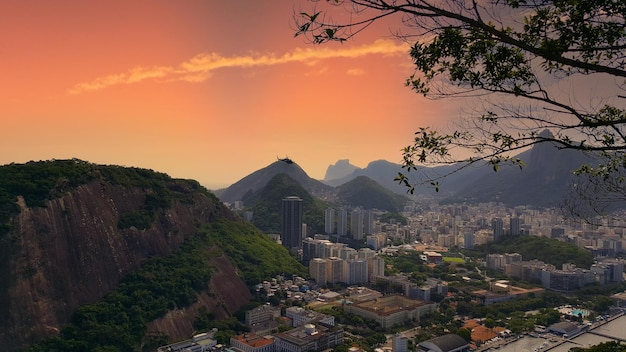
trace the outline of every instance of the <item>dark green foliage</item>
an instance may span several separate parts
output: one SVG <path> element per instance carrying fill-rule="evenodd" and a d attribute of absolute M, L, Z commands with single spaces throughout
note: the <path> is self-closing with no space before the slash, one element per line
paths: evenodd
<path fill-rule="evenodd" d="M 572 244 L 549 238 L 533 236 L 505 236 L 500 241 L 488 243 L 484 245 L 477 246 L 475 250 L 468 253 L 482 257 L 490 253 L 518 253 L 522 255 L 523 260 L 532 260 L 536 259 L 554 265 L 560 269 L 564 263 L 572 263 L 581 268 L 589 268 L 593 262 L 593 256 L 588 252 Z"/>
<path fill-rule="evenodd" d="M 96 177 L 95 166 L 83 161 L 73 159 L 71 160 L 33 161 L 23 164 L 11 164 L 0 166 L 0 235 L 7 233 L 10 229 L 8 222 L 11 217 L 19 212 L 19 208 L 16 204 L 17 196 L 22 196 L 27 206 L 33 207 L 42 206 L 46 200 L 53 199 L 78 186 L 87 183 Z"/>
<path fill-rule="evenodd" d="M 281 205 L 282 199 L 288 196 L 296 196 L 303 199 L 303 222 L 307 224 L 308 228 L 317 233 L 323 233 L 324 229 L 324 211 L 327 205 L 311 196 L 300 184 L 285 174 L 276 174 L 267 184 L 264 188 L 257 192 L 247 195 L 243 200 L 246 205 L 246 210 L 253 211 L 254 217 L 253 221 L 254 225 L 266 233 L 281 233 Z"/>
<path fill-rule="evenodd" d="M 148 259 L 140 270 L 128 275 L 116 289 L 99 302 L 81 307 L 72 316 L 72 324 L 62 329 L 59 337 L 52 338 L 32 347 L 27 351 L 94 351 L 100 347 L 117 351 L 135 351 L 144 339 L 147 323 L 161 316 L 171 309 L 185 307 L 196 301 L 198 293 L 206 290 L 211 271 L 210 258 L 224 254 L 230 257 L 247 283 L 254 284 L 277 274 L 295 274 L 304 275 L 304 268 L 281 246 L 273 242 L 252 225 L 241 222 L 218 221 L 213 224 L 206 225 L 197 236 L 187 241 L 178 251 L 168 257 Z M 233 335 L 247 330 L 233 318 L 215 322 L 213 313 L 201 308 L 200 313 L 194 322 L 194 327 L 199 330 L 208 330 L 216 326 L 219 330 L 218 340 L 225 342 Z"/>
<path fill-rule="evenodd" d="M 349 205 L 366 209 L 378 209 L 390 212 L 397 212 L 401 211 L 408 200 L 405 196 L 399 195 L 383 187 L 371 179 L 365 176 L 360 176 L 338 187 L 338 197 L 344 202 Z"/>
<path fill-rule="evenodd" d="M 230 344 L 230 338 L 236 335 L 249 331 L 249 328 L 245 325 L 241 324 L 236 318 L 232 317 L 218 321 L 214 319 L 211 313 L 210 313 L 205 310 L 201 310 L 198 316 L 194 322 L 194 328 L 198 331 L 208 331 L 214 328 L 218 330 L 215 336 L 218 343 L 223 344 Z"/>
<path fill-rule="evenodd" d="M 194 329 L 197 331 L 207 331 L 211 329 L 215 319 L 215 315 L 207 310 L 206 307 L 200 307 L 198 313 L 198 314 L 193 323 Z"/>
<path fill-rule="evenodd" d="M 605 342 L 588 348 L 578 347 L 571 348 L 569 352 L 623 352 L 626 350 L 626 346 L 623 342 L 615 341 Z"/>
<path fill-rule="evenodd" d="M 82 306 L 73 314 L 71 325 L 64 327 L 58 337 L 49 339 L 29 349 L 29 351 L 94 351 L 101 348 L 117 351 L 135 351 L 140 344 L 146 332 L 146 324 L 164 314 L 170 309 L 187 306 L 196 300 L 198 292 L 207 289 L 207 283 L 210 277 L 211 268 L 209 264 L 211 245 L 200 236 L 183 244 L 179 250 L 167 257 L 148 259 L 141 269 L 127 276 L 115 290 L 96 303 Z"/>
<path fill-rule="evenodd" d="M 209 261 L 212 256 L 223 255 L 222 248 L 233 260 L 248 283 L 255 283 L 275 274 L 304 274 L 304 269 L 286 251 L 283 247 L 273 242 L 249 224 L 230 224 L 224 220 L 189 240 L 170 256 L 163 258 L 153 258 L 146 261 L 140 270 L 128 275 L 116 289 L 99 302 L 81 307 L 74 313 L 71 324 L 63 328 L 58 337 L 51 338 L 29 349 L 31 351 L 136 351 L 143 342 L 145 346 L 164 344 L 165 336 L 149 336 L 144 338 L 147 323 L 161 316 L 173 308 L 187 306 L 195 301 L 199 292 L 206 291 L 211 269 Z M 158 212 L 171 206 L 174 200 L 191 205 L 197 192 L 214 197 L 195 181 L 175 180 L 164 174 L 144 169 L 96 165 L 78 160 L 56 160 L 43 162 L 31 162 L 21 165 L 13 164 L 0 167 L 0 235 L 10 230 L 8 220 L 20 210 L 16 204 L 17 196 L 22 196 L 29 207 L 43 206 L 46 201 L 63 195 L 81 185 L 96 180 L 130 188 L 143 190 L 146 195 L 143 206 L 137 211 L 122 214 L 118 226 L 124 228 L 134 226 L 140 229 L 150 227 Z"/>
<path fill-rule="evenodd" d="M 533 298 L 515 299 L 490 305 L 473 305 L 470 309 L 469 315 L 478 318 L 486 317 L 489 315 L 502 318 L 503 319 L 515 312 L 523 312 L 545 308 L 553 309 L 551 308 L 564 304 L 571 303 L 566 297 L 547 291 Z M 541 315 L 536 318 L 539 319 L 546 319 L 541 322 L 554 322 L 555 314 L 545 311 L 545 316 Z M 541 325 L 545 325 L 547 324 L 536 323 Z"/>
<path fill-rule="evenodd" d="M 60 334 L 28 349 L 30 351 L 136 351 L 142 346 L 153 345 L 164 342 L 165 336 L 146 336 L 146 324 L 163 315 L 171 309 L 185 307 L 195 302 L 199 293 L 207 291 L 212 268 L 211 257 L 227 256 L 238 269 L 245 282 L 251 285 L 278 274 L 292 274 L 305 275 L 306 271 L 284 248 L 271 240 L 251 224 L 227 220 L 217 216 L 214 223 L 202 225 L 197 235 L 187 240 L 178 250 L 166 257 L 157 257 L 146 260 L 140 269 L 126 276 L 114 291 L 107 294 L 101 301 L 78 308 L 72 316 L 71 324 L 62 328 Z M 76 162 L 92 171 L 105 182 L 112 180 L 118 185 L 134 188 L 140 187 L 147 194 L 142 211 L 123 215 L 122 220 L 134 226 L 140 222 L 148 223 L 143 212 L 157 214 L 163 207 L 167 207 L 174 201 L 193 202 L 198 192 L 214 197 L 196 182 L 181 180 L 172 180 L 168 176 L 147 170 L 100 166 Z M 210 312 L 198 318 L 197 326 L 214 326 Z M 240 327 L 234 325 L 217 338 L 227 339 L 233 331 L 241 331 Z"/>
<path fill-rule="evenodd" d="M 306 275 L 306 270 L 296 259 L 289 255 L 287 249 L 279 245 L 250 224 L 242 222 L 234 222 L 219 221 L 206 225 L 202 230 L 213 243 L 226 253 L 240 271 L 242 279 L 250 286 L 258 283 L 268 278 L 281 274 L 291 274 Z"/>
<path fill-rule="evenodd" d="M 460 336 L 469 343 L 471 340 L 471 332 L 469 329 L 465 328 L 458 328 L 455 333 Z"/>
<path fill-rule="evenodd" d="M 135 212 L 132 212 L 121 214 L 117 225 L 119 229 L 126 229 L 132 227 L 134 227 L 140 230 L 146 229 L 150 227 L 153 221 L 153 215 L 145 211 L 139 211 Z"/>
<path fill-rule="evenodd" d="M 420 258 L 420 253 L 416 251 L 411 251 L 395 256 L 384 257 L 386 265 L 392 267 L 387 274 L 391 274 L 399 272 L 407 273 L 418 272 L 430 272 L 430 268 L 426 266 Z"/>
<path fill-rule="evenodd" d="M 29 207 L 42 207 L 47 200 L 54 199 L 63 195 L 79 186 L 97 179 L 117 185 L 131 188 L 136 187 L 145 190 L 147 194 L 144 205 L 141 210 L 135 213 L 122 214 L 118 227 L 123 229 L 132 226 L 143 229 L 150 226 L 158 209 L 167 209 L 173 200 L 189 203 L 193 201 L 190 195 L 196 192 L 214 196 L 195 181 L 185 180 L 175 180 L 165 174 L 146 169 L 93 164 L 76 159 L 69 160 L 33 161 L 23 164 L 11 164 L 0 166 L 0 236 L 11 230 L 9 219 L 20 211 L 16 203 L 18 196 L 22 196 Z"/>

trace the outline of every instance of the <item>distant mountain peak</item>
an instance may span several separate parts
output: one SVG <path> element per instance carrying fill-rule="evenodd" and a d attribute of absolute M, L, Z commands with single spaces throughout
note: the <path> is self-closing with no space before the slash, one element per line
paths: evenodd
<path fill-rule="evenodd" d="M 295 181 L 300 184 L 309 192 L 316 194 L 323 192 L 329 187 L 316 180 L 310 178 L 306 172 L 295 162 L 287 157 L 283 158 L 279 158 L 266 167 L 256 171 L 240 180 L 234 184 L 225 189 L 219 196 L 222 201 L 229 202 L 233 202 L 239 200 L 243 200 L 247 194 L 256 192 L 264 188 L 273 177 L 279 174 L 284 174 Z"/>
<path fill-rule="evenodd" d="M 351 174 L 356 170 L 361 169 L 354 165 L 350 164 L 349 159 L 342 159 L 337 161 L 334 165 L 329 165 L 326 172 L 324 179 L 326 181 L 340 179 L 345 177 Z"/>
<path fill-rule="evenodd" d="M 539 133 L 539 137 L 546 138 L 553 138 L 553 136 L 552 132 L 548 129 L 545 129 Z"/>

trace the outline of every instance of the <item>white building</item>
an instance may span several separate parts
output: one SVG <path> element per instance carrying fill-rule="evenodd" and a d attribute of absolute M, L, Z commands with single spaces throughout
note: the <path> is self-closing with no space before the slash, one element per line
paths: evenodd
<path fill-rule="evenodd" d="M 368 271 L 368 261 L 361 259 L 350 259 L 345 261 L 344 260 L 343 278 L 343 282 L 349 285 L 360 284 L 367 283 L 369 278 Z"/>

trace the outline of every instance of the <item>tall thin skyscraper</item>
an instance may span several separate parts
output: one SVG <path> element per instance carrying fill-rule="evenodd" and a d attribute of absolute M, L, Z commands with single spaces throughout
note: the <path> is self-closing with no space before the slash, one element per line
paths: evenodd
<path fill-rule="evenodd" d="M 474 249 L 474 234 L 472 233 L 467 233 L 465 234 L 464 235 L 464 248 L 467 249 Z"/>
<path fill-rule="evenodd" d="M 353 239 L 358 240 L 362 240 L 364 237 L 363 221 L 364 215 L 363 217 L 363 213 L 364 212 L 356 210 L 358 211 L 352 211 L 350 217 L 351 215 L 351 221 L 350 232 Z"/>
<path fill-rule="evenodd" d="M 510 235 L 512 236 L 516 236 L 520 235 L 520 218 L 518 217 L 514 217 L 510 218 Z"/>
<path fill-rule="evenodd" d="M 291 250 L 296 250 L 301 247 L 303 238 L 303 201 L 300 197 L 290 196 L 282 199 L 282 233 L 281 235 L 282 245 Z"/>
<path fill-rule="evenodd" d="M 363 223 L 364 229 L 364 234 L 366 235 L 370 235 L 374 233 L 374 215 L 372 211 L 373 210 L 366 210 L 364 216 L 364 225 Z"/>
<path fill-rule="evenodd" d="M 325 211 L 325 233 L 327 234 L 331 234 L 335 233 L 335 209 L 331 208 L 327 208 Z"/>
<path fill-rule="evenodd" d="M 493 240 L 497 241 L 504 236 L 504 227 L 503 220 L 500 218 L 495 218 L 492 220 Z"/>
<path fill-rule="evenodd" d="M 337 234 L 340 236 L 347 236 L 348 223 L 347 216 L 347 212 L 345 209 L 341 209 L 338 211 L 337 218 Z"/>

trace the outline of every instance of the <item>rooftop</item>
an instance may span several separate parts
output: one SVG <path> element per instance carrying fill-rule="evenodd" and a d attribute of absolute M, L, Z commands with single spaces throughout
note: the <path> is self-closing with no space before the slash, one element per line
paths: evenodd
<path fill-rule="evenodd" d="M 416 308 L 427 304 L 425 301 L 412 299 L 401 295 L 389 295 L 372 300 L 353 304 L 353 306 L 374 312 L 381 316 L 390 315 L 397 312 L 407 310 L 412 310 Z"/>
<path fill-rule="evenodd" d="M 255 348 L 261 347 L 272 343 L 275 341 L 272 339 L 266 338 L 262 336 L 252 333 L 245 333 L 247 334 L 238 335 L 232 338 L 242 343 Z"/>

